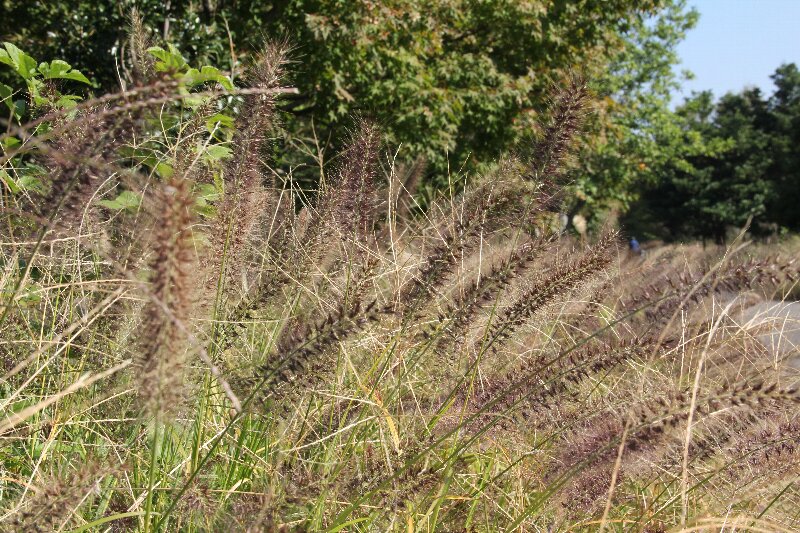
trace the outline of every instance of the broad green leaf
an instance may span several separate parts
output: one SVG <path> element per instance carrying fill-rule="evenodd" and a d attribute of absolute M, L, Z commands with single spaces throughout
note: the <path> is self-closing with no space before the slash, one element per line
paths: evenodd
<path fill-rule="evenodd" d="M 160 61 L 156 62 L 155 67 L 156 71 L 163 72 L 182 72 L 188 64 L 175 46 L 170 43 L 168 51 L 160 47 L 150 47 L 147 51 Z"/>
<path fill-rule="evenodd" d="M 36 61 L 30 56 L 26 54 L 13 44 L 8 42 L 3 42 L 5 50 L 0 49 L 0 62 L 11 66 L 21 76 L 26 80 L 31 80 L 36 73 Z"/>
<path fill-rule="evenodd" d="M 74 95 L 62 95 L 56 100 L 55 104 L 58 108 L 65 109 L 73 109 L 76 105 L 82 98 L 78 96 Z"/>
<path fill-rule="evenodd" d="M 0 141 L 0 145 L 6 150 L 12 149 L 20 145 L 21 141 L 17 138 L 12 136 L 9 136 Z"/>
<path fill-rule="evenodd" d="M 13 92 L 12 88 L 4 84 L 0 83 L 0 99 L 9 109 L 12 113 L 16 115 L 16 107 L 14 103 L 12 98 Z"/>
<path fill-rule="evenodd" d="M 155 170 L 158 175 L 163 178 L 168 178 L 172 176 L 174 172 L 173 166 L 169 164 L 164 162 L 160 162 L 155 166 Z"/>
<path fill-rule="evenodd" d="M 132 209 L 138 207 L 141 202 L 141 196 L 131 191 L 122 191 L 114 200 L 101 200 L 97 201 L 98 204 L 112 210 L 117 210 Z"/>
<path fill-rule="evenodd" d="M 8 189 L 12 194 L 18 193 L 21 189 L 14 179 L 4 170 L 0 168 L 0 180 Z"/>
<path fill-rule="evenodd" d="M 14 194 L 24 191 L 30 191 L 41 192 L 43 187 L 41 180 L 33 173 L 21 173 L 15 178 L 4 170 L 0 169 L 0 179 L 9 191 Z"/>
<path fill-rule="evenodd" d="M 34 77 L 28 79 L 26 84 L 28 89 L 28 92 L 33 100 L 34 106 L 42 106 L 48 104 L 49 100 L 41 95 L 41 88 L 43 87 L 43 83 L 41 79 Z"/>
<path fill-rule="evenodd" d="M 226 159 L 231 155 L 232 151 L 228 146 L 222 145 L 210 145 L 206 150 L 204 155 L 204 159 L 208 162 L 217 162 Z"/>
<path fill-rule="evenodd" d="M 207 201 L 214 201 L 218 200 L 221 196 L 221 192 L 215 184 L 203 183 L 198 188 L 198 198 Z"/>
<path fill-rule="evenodd" d="M 45 62 L 41 63 L 38 68 L 44 79 L 66 79 L 78 81 L 82 83 L 90 84 L 90 81 L 79 71 L 74 69 L 67 63 L 61 60 L 54 60 L 48 64 Z"/>
<path fill-rule="evenodd" d="M 207 131 L 210 133 L 220 129 L 229 129 L 233 128 L 234 124 L 233 118 L 227 115 L 221 113 L 217 113 L 206 119 L 205 123 Z"/>
<path fill-rule="evenodd" d="M 17 185 L 22 189 L 28 191 L 42 192 L 43 188 L 43 184 L 41 180 L 36 176 L 32 174 L 22 174 L 17 181 Z"/>
<path fill-rule="evenodd" d="M 195 202 L 195 208 L 197 212 L 203 216 L 208 217 L 214 216 L 216 209 L 211 203 L 220 199 L 222 195 L 220 188 L 219 190 L 215 184 L 201 184 L 198 188 L 198 193 Z"/>
<path fill-rule="evenodd" d="M 185 96 L 189 94 L 185 87 L 181 87 L 179 90 L 180 94 L 184 95 L 183 101 L 186 106 L 190 109 L 195 110 L 199 109 L 203 106 L 208 102 L 208 97 L 202 96 Z"/>
<path fill-rule="evenodd" d="M 234 87 L 230 79 L 221 73 L 217 68 L 210 66 L 203 66 L 200 70 L 193 68 L 189 69 L 183 77 L 183 81 L 187 86 L 192 87 L 207 82 L 216 82 L 223 86 L 225 89 L 230 91 L 234 89 Z"/>
<path fill-rule="evenodd" d="M 0 83 L 0 98 L 3 102 L 4 101 L 8 98 L 9 100 L 13 93 L 13 89 L 11 87 L 4 84 Z"/>
<path fill-rule="evenodd" d="M 26 102 L 22 98 L 14 101 L 13 105 L 14 105 L 16 116 L 20 118 L 24 116 L 27 106 Z"/>

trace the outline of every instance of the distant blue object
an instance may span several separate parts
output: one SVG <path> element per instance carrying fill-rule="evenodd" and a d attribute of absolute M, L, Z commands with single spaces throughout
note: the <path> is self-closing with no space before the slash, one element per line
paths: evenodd
<path fill-rule="evenodd" d="M 635 237 L 632 237 L 630 241 L 630 248 L 632 252 L 636 254 L 641 255 L 642 251 L 641 247 L 639 243 Z"/>

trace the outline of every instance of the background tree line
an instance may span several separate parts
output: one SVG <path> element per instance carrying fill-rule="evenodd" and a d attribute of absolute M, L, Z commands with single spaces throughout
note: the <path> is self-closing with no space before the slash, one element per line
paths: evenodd
<path fill-rule="evenodd" d="M 760 221 L 796 229 L 797 219 L 784 207 L 770 205 L 768 198 L 790 198 L 780 190 L 794 187 L 790 173 L 793 144 L 787 140 L 782 152 L 771 152 L 769 165 L 754 155 L 750 171 L 737 171 L 740 195 L 764 206 L 755 210 L 729 199 L 737 195 L 713 194 L 714 188 L 728 190 L 724 166 L 737 167 L 738 142 L 723 142 L 725 128 L 702 124 L 689 110 L 700 106 L 696 98 L 675 112 L 669 109 L 669 94 L 677 85 L 675 47 L 699 16 L 681 0 L 349 0 L 203 1 L 169 0 L 42 2 L 1 1 L 0 38 L 14 43 L 38 60 L 62 58 L 90 76 L 96 92 L 117 88 L 129 69 L 129 12 L 135 6 L 150 29 L 151 44 L 174 43 L 193 64 L 213 64 L 236 79 L 265 38 L 285 37 L 292 45 L 291 83 L 299 91 L 282 102 L 283 133 L 270 156 L 295 169 L 293 177 L 311 188 L 319 177 L 321 161 L 330 160 L 347 138 L 353 114 L 374 118 L 400 159 L 427 161 L 420 197 L 485 168 L 505 152 L 526 155 L 552 88 L 578 72 L 588 79 L 594 95 L 587 117 L 586 132 L 572 171 L 573 201 L 563 209 L 599 222 L 610 214 L 623 214 L 633 229 L 655 237 L 718 236 L 724 227 L 752 214 Z M 754 186 L 749 179 L 768 167 L 773 178 L 762 202 L 743 190 Z M 682 190 L 696 200 L 700 174 L 710 185 L 703 206 L 683 202 Z M 669 206 L 652 200 L 668 198 L 658 188 L 673 184 Z M 764 113 L 775 115 L 777 102 L 764 104 Z M 753 129 L 753 141 L 767 130 L 754 124 Z M 717 110 L 705 118 L 715 123 L 724 113 Z M 0 81 L 13 85 L 9 72 L 2 71 Z M 698 158 L 716 162 L 712 172 Z M 679 216 L 685 227 L 669 226 Z M 285 148 L 304 146 L 306 151 Z"/>
<path fill-rule="evenodd" d="M 640 196 L 627 215 L 627 225 L 644 236 L 673 240 L 687 238 L 712 238 L 721 242 L 732 228 L 742 227 L 751 216 L 753 232 L 761 234 L 800 229 L 800 162 L 798 151 L 800 136 L 800 72 L 795 64 L 784 64 L 771 76 L 776 88 L 771 96 L 765 97 L 757 87 L 725 95 L 715 102 L 710 92 L 695 94 L 675 110 L 672 130 L 664 130 L 658 138 L 672 155 L 652 168 L 651 179 L 643 181 Z"/>

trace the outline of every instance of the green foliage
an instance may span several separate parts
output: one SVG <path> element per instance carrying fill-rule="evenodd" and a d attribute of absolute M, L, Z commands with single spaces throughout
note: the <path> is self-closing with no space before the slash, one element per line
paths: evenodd
<path fill-rule="evenodd" d="M 761 118 L 745 125 L 748 111 L 725 111 L 733 118 L 712 135 L 699 132 L 687 115 L 669 110 L 669 95 L 679 82 L 672 69 L 677 62 L 676 46 L 699 17 L 683 0 L 549 2 L 543 1 L 410 0 L 335 2 L 300 0 L 253 2 L 124 1 L 27 3 L 4 1 L 9 16 L 0 22 L 0 36 L 13 41 L 32 55 L 9 43 L 0 53 L 0 60 L 12 68 L 0 74 L 0 97 L 17 121 L 29 111 L 8 74 L 23 78 L 33 106 L 70 107 L 78 100 L 74 93 L 54 97 L 49 88 L 54 80 L 89 83 L 106 91 L 119 85 L 117 63 L 125 79 L 130 70 L 129 10 L 135 5 L 152 31 L 144 37 L 158 73 L 179 80 L 185 93 L 210 82 L 230 91 L 265 35 L 282 35 L 294 46 L 292 56 L 302 61 L 290 83 L 299 90 L 282 104 L 286 134 L 274 155 L 276 166 L 291 166 L 298 181 L 309 186 L 320 177 L 319 165 L 341 149 L 353 114 L 372 117 L 381 125 L 389 145 L 400 148 L 400 159 L 422 156 L 429 163 L 424 185 L 442 188 L 472 170 L 483 169 L 504 152 L 528 152 L 550 86 L 576 69 L 587 75 L 596 96 L 574 183 L 574 201 L 566 208 L 593 221 L 637 207 L 627 221 L 643 218 L 643 192 L 650 194 L 668 179 L 675 185 L 654 204 L 650 218 L 680 218 L 686 227 L 644 230 L 661 237 L 699 236 L 720 238 L 726 225 L 740 225 L 750 216 L 788 228 L 798 227 L 790 206 L 797 204 L 797 117 L 796 69 L 778 70 L 775 83 L 782 85 L 768 105 L 770 127 L 782 130 L 781 135 L 766 135 Z M 232 134 L 230 113 L 224 112 L 206 119 L 218 142 L 228 142 Z M 718 160 L 718 170 L 703 169 L 702 157 Z M 39 64 L 32 56 L 46 55 L 65 59 Z M 315 147 L 304 152 L 293 149 L 299 142 Z M 727 105 L 744 109 L 751 104 L 731 101 Z M 72 69 L 69 62 L 80 65 L 87 75 Z M 187 105 L 199 105 L 201 100 L 187 99 Z"/>
<path fill-rule="evenodd" d="M 32 113 L 44 113 L 51 110 L 70 110 L 82 99 L 78 95 L 60 92 L 55 84 L 58 79 L 89 84 L 89 80 L 80 72 L 64 61 L 60 60 L 38 63 L 34 58 L 11 43 L 5 42 L 0 50 L 0 64 L 7 65 L 11 69 L 0 69 L 10 71 L 17 75 L 24 83 L 27 98 L 18 98 L 22 94 L 11 86 L 0 83 L 0 98 L 8 108 L 10 121 L 19 124 Z M 0 181 L 3 193 L 7 192 L 13 195 L 33 193 L 42 194 L 46 188 L 43 178 L 46 173 L 43 168 L 20 155 L 10 158 L 11 165 L 0 170 Z M 2 140 L 2 153 L 18 149 L 22 143 L 22 139 L 8 134 Z M 43 122 L 35 128 L 35 132 L 45 132 L 50 125 Z"/>
<path fill-rule="evenodd" d="M 97 204 L 107 208 L 108 209 L 117 211 L 125 209 L 135 209 L 141 204 L 141 196 L 130 191 L 123 191 L 113 199 L 109 200 L 100 200 L 96 202 Z"/>
<path fill-rule="evenodd" d="M 158 57 L 157 69 L 184 71 L 183 51 L 190 62 L 214 65 L 237 76 L 249 53 L 258 48 L 264 36 L 285 36 L 295 48 L 292 55 L 303 63 L 291 80 L 300 93 L 284 105 L 286 128 L 292 138 L 323 138 L 335 149 L 342 147 L 352 113 L 373 117 L 382 127 L 390 143 L 402 146 L 400 157 L 424 156 L 429 163 L 428 182 L 446 186 L 449 172 L 481 168 L 509 149 L 529 150 L 528 141 L 537 134 L 535 124 L 552 83 L 560 83 L 571 70 L 578 70 L 595 80 L 611 70 L 618 79 L 598 82 L 599 93 L 617 100 L 620 92 L 644 94 L 644 86 L 664 84 L 674 57 L 667 53 L 685 28 L 682 3 L 671 0 L 490 1 L 462 0 L 365 0 L 328 2 L 315 0 L 168 2 L 149 0 L 33 3 L 5 0 L 9 16 L 0 23 L 0 35 L 37 54 L 63 58 L 87 68 L 96 84 L 106 91 L 119 85 L 113 54 L 124 74 L 130 69 L 124 53 L 130 45 L 127 33 L 127 13 L 134 4 L 155 33 L 150 41 L 171 43 L 151 49 Z M 636 175 L 629 149 L 616 151 L 610 143 L 593 147 L 595 168 L 580 184 L 591 210 L 619 197 L 625 202 Z M 643 117 L 647 109 L 628 110 L 628 103 L 621 100 L 597 125 L 597 132 L 608 128 L 629 139 L 630 148 L 644 151 L 630 122 Z M 300 158 L 288 146 L 275 155 L 296 167 L 299 179 L 315 180 L 308 157 Z M 188 79 L 220 81 L 215 71 L 185 72 Z M 653 30 L 642 22 L 660 11 L 670 14 Z M 621 71 L 638 68 L 641 75 Z M 647 55 L 649 63 L 641 64 L 641 54 Z"/>
<path fill-rule="evenodd" d="M 611 211 L 624 212 L 636 200 L 643 185 L 656 179 L 656 170 L 661 163 L 673 158 L 680 129 L 669 107 L 670 94 L 680 83 L 672 69 L 678 61 L 676 47 L 698 20 L 697 11 L 686 9 L 686 2 L 681 0 L 667 5 L 657 16 L 636 22 L 625 35 L 627 44 L 613 60 L 605 73 L 593 82 L 600 99 L 595 128 L 596 134 L 587 135 L 587 143 L 581 155 L 575 189 L 577 201 L 573 209 L 592 219 L 596 219 Z"/>
<path fill-rule="evenodd" d="M 524 145 L 536 132 L 536 122 L 552 82 L 560 82 L 573 69 L 583 70 L 589 77 L 601 71 L 624 44 L 622 33 L 643 16 L 653 12 L 664 3 L 619 1 L 539 2 L 451 0 L 432 2 L 409 0 L 386 2 L 363 1 L 334 3 L 295 0 L 275 9 L 274 31 L 287 34 L 297 46 L 296 55 L 303 58 L 304 67 L 293 80 L 300 93 L 288 109 L 297 116 L 313 115 L 317 125 L 332 132 L 334 143 L 341 138 L 349 116 L 355 112 L 375 117 L 383 127 L 391 144 L 402 144 L 407 154 L 424 156 L 431 166 L 431 178 L 446 186 L 447 170 L 478 168 L 512 147 L 529 148 Z"/>
<path fill-rule="evenodd" d="M 798 196 L 797 137 L 796 125 L 800 123 L 800 76 L 795 65 L 782 65 L 773 76 L 777 89 L 770 98 L 764 98 L 759 89 L 747 89 L 737 94 L 726 94 L 715 103 L 710 92 L 698 93 L 688 100 L 671 116 L 674 124 L 670 133 L 655 138 L 673 155 L 654 166 L 655 179 L 649 183 L 627 220 L 633 231 L 644 236 L 671 239 L 700 237 L 723 241 L 730 230 L 741 227 L 752 217 L 754 232 L 773 233 L 781 227 L 794 230 L 800 229 L 800 218 L 796 209 Z"/>
<path fill-rule="evenodd" d="M 5 49 L 0 51 L 0 62 L 11 66 L 14 71 L 27 81 L 33 78 L 36 71 L 36 61 L 30 56 L 24 53 L 11 43 L 3 43 Z"/>
<path fill-rule="evenodd" d="M 83 98 L 79 95 L 62 93 L 52 84 L 54 80 L 68 80 L 88 84 L 89 80 L 80 72 L 64 61 L 58 59 L 37 64 L 35 59 L 11 43 L 4 43 L 0 52 L 0 63 L 7 65 L 25 82 L 27 100 L 33 107 L 26 106 L 26 99 L 13 97 L 21 94 L 9 86 L 0 84 L 0 96 L 11 112 L 10 118 L 19 125 L 37 113 L 43 115 L 53 111 L 52 119 L 58 121 L 70 118 L 64 110 L 71 110 Z M 156 72 L 175 78 L 178 83 L 176 88 L 184 104 L 189 108 L 200 106 L 209 101 L 208 97 L 191 95 L 191 91 L 207 84 L 217 84 L 228 92 L 235 89 L 233 82 L 216 68 L 208 65 L 193 69 L 174 45 L 169 45 L 168 50 L 153 46 L 146 51 L 157 60 L 153 66 Z M 25 150 L 19 150 L 23 142 L 24 134 L 17 136 L 9 134 L 2 138 L 3 153 L 11 153 L 7 168 L 0 168 L 0 181 L 4 190 L 12 195 L 33 193 L 44 194 L 49 190 L 44 169 L 31 161 Z M 135 149 L 122 150 L 133 162 L 151 167 L 159 177 L 168 178 L 173 172 L 172 164 L 164 159 L 158 144 L 143 143 Z M 233 121 L 230 109 L 225 108 L 205 120 L 209 133 L 215 134 L 215 139 L 223 142 L 231 140 Z M 97 204 L 114 211 L 134 210 L 140 206 L 141 196 L 133 191 L 122 190 L 115 198 L 97 200 Z M 200 147 L 200 158 L 209 166 L 217 165 L 231 154 L 226 145 L 209 142 Z M 216 185 L 209 185 L 214 191 L 203 190 L 198 198 L 197 209 L 205 215 L 214 211 L 210 202 L 219 197 Z M 165 112 L 152 126 L 156 128 L 179 124 L 182 111 Z M 53 124 L 47 115 L 35 127 L 31 133 L 46 134 Z"/>
<path fill-rule="evenodd" d="M 55 80 L 71 80 L 86 84 L 91 83 L 80 71 L 73 69 L 71 65 L 61 60 L 54 60 L 50 63 L 44 62 L 38 64 L 35 59 L 10 42 L 5 42 L 0 50 L 0 63 L 10 66 L 12 71 L 24 80 L 30 99 L 34 106 L 39 107 L 51 106 L 57 108 L 72 107 L 81 98 L 75 95 L 62 95 L 47 83 Z M 7 105 L 13 118 L 20 121 L 25 111 L 25 101 L 13 99 L 14 93 L 13 87 L 0 83 L 0 97 Z"/>
<path fill-rule="evenodd" d="M 771 174 L 775 193 L 770 207 L 773 220 L 781 226 L 800 231 L 800 216 L 798 208 L 800 204 L 800 71 L 794 63 L 780 66 L 772 77 L 776 89 L 769 101 L 770 115 L 773 133 L 771 140 L 771 149 L 774 160 Z"/>
<path fill-rule="evenodd" d="M 166 41 L 174 43 L 181 50 L 187 51 L 193 63 L 222 65 L 229 51 L 223 21 L 211 23 L 212 13 L 195 12 L 191 2 L 180 0 L 165 2 L 158 0 L 89 1 L 85 0 L 66 1 L 30 2 L 15 0 L 3 0 L 0 4 L 0 39 L 12 42 L 35 57 L 52 57 L 61 58 L 72 64 L 78 64 L 87 72 L 94 85 L 105 91 L 118 87 L 119 75 L 118 67 L 122 67 L 124 76 L 127 65 L 115 64 L 114 57 L 120 58 L 128 47 L 127 30 L 131 8 L 136 7 L 144 14 L 147 24 L 159 30 Z M 0 81 L 9 81 L 0 74 Z"/>
<path fill-rule="evenodd" d="M 66 79 L 78 81 L 87 84 L 91 82 L 80 72 L 74 69 L 66 62 L 59 60 L 55 60 L 50 63 L 41 63 L 38 68 L 38 70 L 42 75 L 43 79 Z"/>

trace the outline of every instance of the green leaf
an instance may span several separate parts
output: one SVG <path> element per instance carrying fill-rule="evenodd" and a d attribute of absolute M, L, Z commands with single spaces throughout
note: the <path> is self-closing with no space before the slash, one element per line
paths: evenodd
<path fill-rule="evenodd" d="M 183 101 L 188 108 L 196 111 L 206 104 L 209 101 L 208 97 L 198 96 L 184 96 Z M 186 91 L 185 87 L 180 87 L 179 92 L 183 95 L 189 95 L 188 91 Z"/>
<path fill-rule="evenodd" d="M 22 173 L 18 175 L 16 179 L 14 177 L 4 170 L 0 169 L 0 180 L 13 195 L 22 191 L 31 191 L 42 192 L 42 182 L 34 173 Z"/>
<path fill-rule="evenodd" d="M 8 42 L 3 42 L 5 50 L 0 49 L 0 62 L 10 66 L 21 76 L 27 81 L 32 79 L 36 73 L 36 61 L 30 56 L 26 54 L 13 44 Z"/>
<path fill-rule="evenodd" d="M 177 73 L 183 71 L 187 65 L 186 61 L 175 46 L 170 43 L 168 51 L 160 47 L 152 47 L 146 50 L 158 60 L 155 65 L 155 70 L 159 72 L 172 72 Z"/>
<path fill-rule="evenodd" d="M 158 175 L 163 178 L 168 178 L 172 176 L 174 172 L 173 166 L 169 164 L 164 162 L 160 162 L 155 166 L 155 170 Z"/>
<path fill-rule="evenodd" d="M 203 183 L 198 188 L 198 199 L 205 201 L 214 201 L 218 200 L 221 196 L 221 192 L 215 184 Z"/>
<path fill-rule="evenodd" d="M 54 60 L 48 64 L 45 62 L 41 63 L 38 68 L 44 79 L 66 79 L 78 81 L 86 84 L 90 84 L 90 82 L 80 71 L 73 69 L 67 62 L 60 60 Z"/>
<path fill-rule="evenodd" d="M 50 102 L 47 98 L 42 96 L 40 90 L 43 86 L 43 81 L 37 78 L 33 77 L 27 80 L 27 85 L 28 91 L 33 100 L 34 106 L 41 106 L 45 105 Z"/>
<path fill-rule="evenodd" d="M 97 201 L 98 204 L 109 209 L 118 211 L 126 209 L 133 209 L 139 206 L 141 202 L 141 196 L 131 191 L 122 191 L 114 200 L 101 200 Z"/>
<path fill-rule="evenodd" d="M 221 113 L 217 113 L 207 118 L 205 124 L 206 128 L 209 133 L 220 130 L 228 130 L 233 128 L 234 124 L 233 118 L 227 115 Z"/>
<path fill-rule="evenodd" d="M 13 100 L 14 89 L 4 84 L 0 83 L 0 102 L 4 103 L 9 109 L 14 117 L 19 121 L 21 120 L 26 108 L 25 102 L 23 99 Z M 1 49 L 0 52 L 4 52 Z"/>
<path fill-rule="evenodd" d="M 25 113 L 27 106 L 25 100 L 20 99 L 14 101 L 13 104 L 15 111 L 16 116 L 21 120 Z"/>
<path fill-rule="evenodd" d="M 183 77 L 183 82 L 189 87 L 193 87 L 208 82 L 216 82 L 223 86 L 226 90 L 232 91 L 234 88 L 233 84 L 229 78 L 221 73 L 217 68 L 210 66 L 204 66 L 199 70 L 193 68 L 189 69 Z"/>
<path fill-rule="evenodd" d="M 230 157 L 232 152 L 228 146 L 222 145 L 210 145 L 206 150 L 204 155 L 204 159 L 208 162 L 213 163 L 226 159 Z"/>
<path fill-rule="evenodd" d="M 78 96 L 74 95 L 62 95 L 54 102 L 55 106 L 61 109 L 73 109 L 82 98 Z"/>
<path fill-rule="evenodd" d="M 0 145 L 6 150 L 12 149 L 17 147 L 21 145 L 21 141 L 17 138 L 12 136 L 9 136 L 0 141 Z"/>
<path fill-rule="evenodd" d="M 0 99 L 9 109 L 16 117 L 17 111 L 16 106 L 12 98 L 13 94 L 13 89 L 5 84 L 0 83 Z"/>
<path fill-rule="evenodd" d="M 22 189 L 28 191 L 43 192 L 43 184 L 41 180 L 36 176 L 31 174 L 22 174 L 17 181 L 17 185 Z"/>
<path fill-rule="evenodd" d="M 214 207 L 211 203 L 220 199 L 222 195 L 221 190 L 214 184 L 209 184 L 208 183 L 199 185 L 195 203 L 195 208 L 198 213 L 206 217 L 213 217 L 216 211 Z"/>
<path fill-rule="evenodd" d="M 18 193 L 21 189 L 13 178 L 4 170 L 0 168 L 0 180 L 8 189 L 12 194 Z"/>

